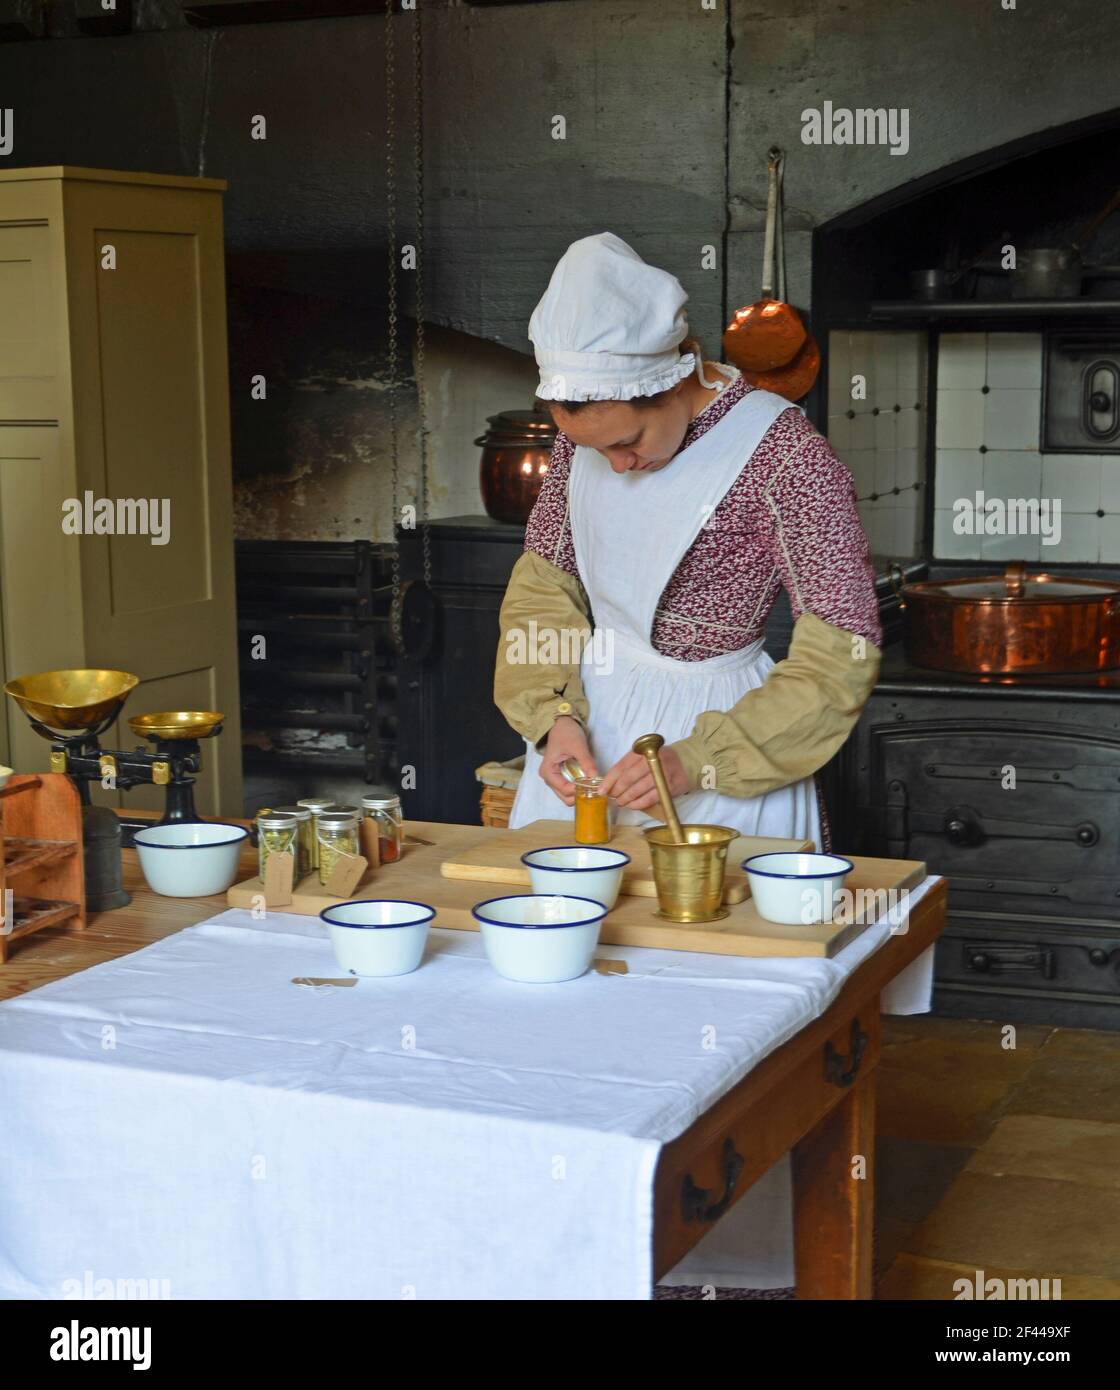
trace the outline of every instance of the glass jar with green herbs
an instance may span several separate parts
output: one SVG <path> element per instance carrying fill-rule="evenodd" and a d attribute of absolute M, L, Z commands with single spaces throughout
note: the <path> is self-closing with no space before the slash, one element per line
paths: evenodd
<path fill-rule="evenodd" d="M 298 823 L 297 852 L 297 867 L 296 880 L 301 880 L 311 872 L 312 862 L 313 821 L 310 809 L 299 805 L 275 808 L 272 814 L 294 815 Z"/>
<path fill-rule="evenodd" d="M 271 855 L 279 853 L 291 855 L 293 862 L 293 880 L 298 868 L 298 857 L 299 821 L 295 815 L 266 809 L 259 812 L 256 821 L 258 836 L 259 875 L 263 883 L 267 861 Z"/>
<path fill-rule="evenodd" d="M 317 819 L 319 814 L 331 808 L 332 804 L 331 798 L 323 796 L 312 796 L 298 800 L 297 804 L 299 808 L 309 811 L 311 818 L 309 836 L 310 854 L 309 865 L 311 870 L 318 869 Z"/>
<path fill-rule="evenodd" d="M 319 877 L 322 884 L 326 885 L 341 855 L 357 855 L 359 851 L 359 818 L 357 812 L 333 810 L 320 813 L 317 819 L 317 845 Z"/>

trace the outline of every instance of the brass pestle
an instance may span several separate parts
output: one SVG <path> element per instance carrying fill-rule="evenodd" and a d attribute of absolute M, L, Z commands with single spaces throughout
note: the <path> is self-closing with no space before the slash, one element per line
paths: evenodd
<path fill-rule="evenodd" d="M 670 793 L 658 751 L 664 746 L 664 738 L 656 732 L 639 737 L 633 744 L 633 751 L 646 758 L 655 781 L 665 822 L 671 832 L 674 843 L 682 845 L 687 842 Z"/>
<path fill-rule="evenodd" d="M 647 759 L 657 787 L 665 823 L 642 831 L 649 848 L 659 908 L 655 916 L 684 925 L 708 923 L 728 918 L 729 912 L 722 902 L 728 847 L 738 833 L 734 828 L 707 824 L 692 824 L 682 826 L 669 790 L 659 753 L 664 744 L 663 736 L 654 733 L 641 736 L 633 743 L 633 751 Z"/>

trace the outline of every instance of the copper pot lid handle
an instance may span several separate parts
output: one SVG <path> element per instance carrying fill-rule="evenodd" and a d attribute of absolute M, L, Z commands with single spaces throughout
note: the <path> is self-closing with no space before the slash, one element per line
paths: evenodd
<path fill-rule="evenodd" d="M 1021 598 L 1025 590 L 1025 563 L 1020 561 L 1014 561 L 1007 565 L 1005 572 L 1005 582 L 1008 598 Z"/>

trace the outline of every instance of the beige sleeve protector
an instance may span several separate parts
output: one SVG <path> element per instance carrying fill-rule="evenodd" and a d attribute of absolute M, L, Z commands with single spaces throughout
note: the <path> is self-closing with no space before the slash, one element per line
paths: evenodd
<path fill-rule="evenodd" d="M 795 622 L 787 657 L 773 667 L 761 687 L 749 692 L 727 712 L 711 711 L 699 716 L 689 737 L 672 745 L 681 758 L 692 786 L 743 798 L 761 795 L 805 778 L 827 763 L 849 736 L 878 678 L 882 652 L 869 639 L 824 622 L 808 611 Z"/>
<path fill-rule="evenodd" d="M 494 680 L 494 702 L 513 729 L 536 745 L 546 737 L 557 717 L 568 714 L 588 728 L 588 704 L 580 674 L 580 658 L 591 633 L 590 605 L 578 579 L 530 550 L 520 556 L 513 569 L 499 615 L 500 633 Z"/>

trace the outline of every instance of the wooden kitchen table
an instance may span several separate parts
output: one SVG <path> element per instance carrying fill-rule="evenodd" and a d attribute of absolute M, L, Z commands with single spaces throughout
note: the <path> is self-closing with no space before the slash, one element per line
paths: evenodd
<path fill-rule="evenodd" d="M 947 881 L 939 878 L 910 912 L 907 932 L 893 936 L 855 971 L 829 1009 L 756 1067 L 685 1132 L 662 1148 L 655 1179 L 654 1254 L 655 1278 L 671 1270 L 729 1208 L 782 1156 L 792 1153 L 797 1298 L 802 1299 L 863 1299 L 872 1297 L 872 1253 L 876 1072 L 880 1050 L 880 992 L 939 937 L 946 921 Z M 140 948 L 225 910 L 225 896 L 175 900 L 150 893 L 141 875 L 135 851 L 124 851 L 125 884 L 134 897 L 128 908 L 92 915 L 84 931 L 48 928 L 19 942 L 0 972 L 0 1000 Z M 409 848 L 405 862 L 410 872 L 426 870 L 426 900 L 438 908 L 442 902 L 458 902 L 464 891 L 485 899 L 487 886 L 442 878 L 439 863 L 467 830 L 477 840 L 478 828 L 414 822 L 406 829 L 434 844 Z M 245 847 L 241 878 L 255 872 L 256 852 Z M 385 881 L 397 870 L 390 865 L 382 871 Z"/>

